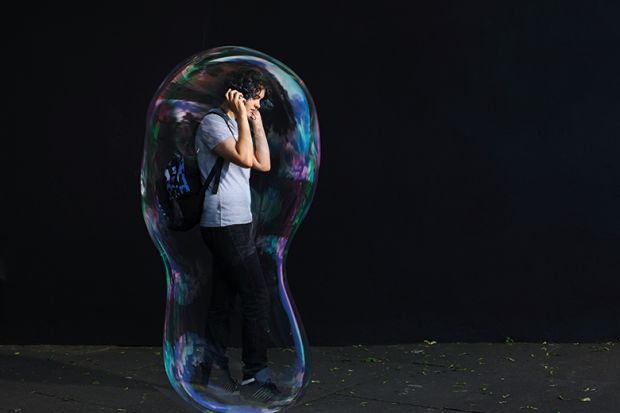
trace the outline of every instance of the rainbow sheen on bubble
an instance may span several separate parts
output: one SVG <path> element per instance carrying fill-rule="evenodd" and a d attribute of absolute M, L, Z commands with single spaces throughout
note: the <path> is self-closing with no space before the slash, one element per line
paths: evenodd
<path fill-rule="evenodd" d="M 291 69 L 275 59 L 255 50 L 239 47 L 220 47 L 198 53 L 178 65 L 164 80 L 152 100 L 147 113 L 146 132 L 141 174 L 142 211 L 148 231 L 164 262 L 166 273 L 167 293 L 163 337 L 164 366 L 171 385 L 182 398 L 198 410 L 206 412 L 274 412 L 283 410 L 295 404 L 303 395 L 310 381 L 311 367 L 309 347 L 304 329 L 287 283 L 286 258 L 293 237 L 309 208 L 316 189 L 320 157 L 320 145 L 318 121 L 313 101 L 303 82 Z M 205 326 L 211 274 L 210 255 L 200 236 L 198 227 L 187 232 L 170 231 L 166 225 L 166 210 L 162 207 L 160 182 L 166 160 L 177 150 L 188 152 L 196 126 L 209 109 L 220 103 L 223 80 L 229 71 L 248 65 L 260 68 L 269 75 L 274 92 L 270 98 L 272 109 L 261 113 L 271 153 L 271 170 L 267 172 L 252 171 L 250 179 L 255 240 L 271 301 L 268 362 L 276 383 L 285 394 L 287 403 L 276 406 L 262 404 L 237 396 L 223 400 L 216 395 L 209 386 L 197 387 L 189 381 L 206 351 Z M 227 354 L 233 375 L 240 381 L 242 366 L 238 308 L 232 312 L 233 321 Z"/>

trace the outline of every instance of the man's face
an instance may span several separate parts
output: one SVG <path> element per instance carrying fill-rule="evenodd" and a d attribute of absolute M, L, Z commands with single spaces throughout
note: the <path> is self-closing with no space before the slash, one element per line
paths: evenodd
<path fill-rule="evenodd" d="M 245 101 L 245 105 L 247 110 L 248 116 L 254 118 L 256 115 L 260 106 L 260 101 L 264 98 L 265 94 L 265 89 L 261 88 L 255 95 L 255 96 L 250 98 Z"/>

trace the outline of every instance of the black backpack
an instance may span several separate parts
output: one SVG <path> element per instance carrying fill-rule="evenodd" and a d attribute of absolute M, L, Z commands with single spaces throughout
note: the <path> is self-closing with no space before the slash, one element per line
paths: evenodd
<path fill-rule="evenodd" d="M 192 143 L 189 157 L 176 150 L 163 171 L 162 182 L 165 186 L 164 197 L 166 197 L 165 220 L 168 229 L 176 231 L 188 231 L 199 223 L 202 214 L 205 192 L 213 179 L 212 193 L 217 193 L 224 160 L 220 155 L 204 183 L 201 183 L 201 176 L 194 145 Z M 230 130 L 234 134 L 228 122 L 227 115 L 219 108 L 213 108 L 205 114 L 214 113 L 224 118 Z"/>

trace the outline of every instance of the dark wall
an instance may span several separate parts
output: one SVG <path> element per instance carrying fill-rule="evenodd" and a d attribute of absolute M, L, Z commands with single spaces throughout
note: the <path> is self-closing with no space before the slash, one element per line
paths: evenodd
<path fill-rule="evenodd" d="M 224 3 L 187 7 L 177 13 L 97 15 L 51 17 L 44 13 L 19 18 L 21 26 L 8 37 L 14 52 L 5 86 L 14 92 L 4 144 L 10 157 L 0 260 L 0 343 L 161 344 L 166 288 L 164 266 L 148 235 L 140 210 L 139 176 L 147 105 L 162 80 L 176 64 L 200 50 L 225 45 L 245 46 L 262 51 L 285 63 L 303 79 L 317 105 L 321 135 L 321 163 L 317 191 L 311 209 L 292 242 L 287 265 L 289 283 L 311 344 L 400 343 L 430 339 L 442 341 L 502 341 L 508 336 L 518 341 L 585 341 L 620 337 L 620 120 L 619 5 L 524 2 L 486 5 L 463 2 L 391 6 L 382 1 L 380 6 L 323 6 L 306 2 L 306 10 L 260 3 L 238 10 Z"/>

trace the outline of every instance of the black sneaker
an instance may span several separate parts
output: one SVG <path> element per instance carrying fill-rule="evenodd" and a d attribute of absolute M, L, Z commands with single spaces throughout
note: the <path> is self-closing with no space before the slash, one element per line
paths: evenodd
<path fill-rule="evenodd" d="M 240 395 L 239 384 L 232 376 L 228 367 L 220 367 L 217 363 L 209 362 L 201 362 L 198 367 L 198 372 L 190 381 L 192 384 L 203 387 L 208 387 L 207 391 L 212 393 L 217 396 L 225 397 L 237 395 Z"/>
<path fill-rule="evenodd" d="M 248 378 L 241 382 L 241 394 L 244 398 L 270 405 L 280 405 L 288 403 L 289 401 L 286 396 L 272 381 L 268 374 L 268 367 L 256 373 L 255 377 Z"/>

